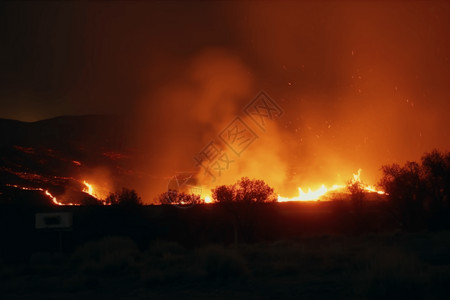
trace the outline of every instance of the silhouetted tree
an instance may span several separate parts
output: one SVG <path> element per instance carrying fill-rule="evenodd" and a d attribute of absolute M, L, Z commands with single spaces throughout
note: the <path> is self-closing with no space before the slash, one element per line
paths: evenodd
<path fill-rule="evenodd" d="M 441 153 L 434 149 L 431 153 L 426 153 L 422 158 L 423 175 L 426 182 L 428 192 L 429 192 L 426 202 L 427 209 L 429 209 L 430 213 L 434 215 L 444 213 L 448 208 L 448 203 L 450 194 L 450 153 Z"/>
<path fill-rule="evenodd" d="M 222 185 L 212 189 L 212 197 L 216 202 L 223 203 L 235 201 L 236 197 L 235 196 L 235 187 L 232 185 Z"/>
<path fill-rule="evenodd" d="M 159 195 L 159 196 L 157 200 L 160 204 L 167 205 L 173 205 L 188 206 L 201 203 L 202 201 L 199 195 L 193 194 L 188 194 L 183 192 L 179 192 L 175 190 L 170 189 L 166 192 Z"/>
<path fill-rule="evenodd" d="M 108 197 L 105 200 L 105 202 L 112 205 L 127 206 L 135 206 L 142 205 L 142 202 L 136 191 L 132 189 L 128 189 L 124 188 L 119 192 L 114 193 L 110 193 Z"/>
<path fill-rule="evenodd" d="M 428 223 L 431 228 L 435 228 L 450 227 L 450 209 L 449 205 L 450 191 L 450 152 L 442 153 L 437 150 L 433 150 L 432 152 L 425 154 L 422 158 L 422 163 L 423 175 L 427 192 L 424 201 L 424 205 L 428 215 Z"/>
<path fill-rule="evenodd" d="M 363 187 L 363 183 L 362 183 L 358 181 L 349 181 L 347 184 L 347 188 L 351 194 L 351 199 L 353 207 L 355 212 L 359 214 L 362 212 L 365 198 L 365 192 Z"/>
<path fill-rule="evenodd" d="M 426 187 L 421 166 L 415 162 L 408 162 L 402 167 L 397 164 L 394 164 L 382 167 L 383 176 L 379 184 L 384 188 L 385 192 L 387 192 L 390 205 L 390 209 L 395 219 L 399 222 L 400 226 L 406 229 L 416 229 L 423 225 L 424 209 L 423 202 L 426 191 Z"/>
<path fill-rule="evenodd" d="M 421 165 L 415 162 L 408 162 L 402 167 L 396 164 L 382 167 L 384 175 L 380 183 L 388 194 L 392 210 L 396 217 L 405 228 L 416 228 L 421 225 L 423 221 L 427 221 L 430 226 L 435 227 L 450 226 L 450 222 L 449 218 L 450 214 L 449 200 L 450 194 L 450 152 L 442 153 L 437 150 L 433 150 L 432 152 L 423 154 L 421 161 Z"/>
<path fill-rule="evenodd" d="M 243 203 L 261 203 L 269 201 L 275 201 L 276 198 L 273 192 L 273 188 L 269 186 L 262 180 L 251 180 L 246 177 L 242 177 L 238 182 L 233 185 L 224 185 L 216 187 L 212 191 L 212 196 L 214 200 L 220 203 L 234 202 Z"/>
<path fill-rule="evenodd" d="M 269 187 L 263 180 L 251 180 L 247 177 L 243 177 L 236 183 L 232 185 L 224 185 L 216 187 L 212 191 L 212 198 L 226 209 L 231 214 L 234 231 L 234 237 L 235 243 L 237 243 L 239 232 L 243 235 L 245 240 L 250 240 L 253 229 L 253 224 L 257 215 L 257 204 L 276 200 L 276 196 L 273 192 L 273 188 Z"/>
<path fill-rule="evenodd" d="M 268 201 L 275 201 L 276 199 L 273 188 L 269 186 L 262 180 L 254 180 L 256 179 L 251 180 L 247 177 L 243 177 L 237 182 L 236 187 L 236 201 L 241 202 L 246 202 L 251 203 L 249 202 L 262 203 Z"/>
<path fill-rule="evenodd" d="M 349 190 L 350 194 L 351 206 L 352 204 L 354 214 L 353 214 L 351 219 L 352 223 L 352 230 L 356 233 L 362 232 L 366 230 L 366 217 L 364 208 L 365 204 L 365 199 L 366 193 L 364 189 L 364 185 L 361 181 L 352 180 L 347 183 L 347 189 Z"/>
<path fill-rule="evenodd" d="M 156 199 L 158 203 L 164 205 L 176 203 L 177 199 L 178 192 L 175 190 L 169 189 L 168 191 L 161 194 Z"/>

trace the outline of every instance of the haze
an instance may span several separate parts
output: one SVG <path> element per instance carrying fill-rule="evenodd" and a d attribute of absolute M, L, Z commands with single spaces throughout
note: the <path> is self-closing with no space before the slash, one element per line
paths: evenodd
<path fill-rule="evenodd" d="M 138 152 L 131 166 L 142 171 L 142 177 L 133 187 L 148 201 L 167 188 L 168 179 L 178 172 L 195 172 L 203 186 L 234 182 L 243 176 L 262 179 L 286 196 L 295 195 L 297 186 L 312 186 L 345 181 L 361 167 L 363 180 L 374 184 L 379 178 L 380 165 L 419 159 L 422 154 L 433 149 L 449 150 L 450 142 L 449 98 L 450 94 L 450 3 L 433 1 L 425 2 L 264 2 L 100 2 L 9 2 L 0 4 L 0 118 L 34 121 L 64 115 L 105 114 L 122 115 L 133 120 L 129 146 Z M 242 116 L 259 136 L 215 182 L 204 182 L 193 158 L 237 116 Z M 280 118 L 268 123 L 264 133 L 242 111 L 262 89 L 285 111 Z"/>

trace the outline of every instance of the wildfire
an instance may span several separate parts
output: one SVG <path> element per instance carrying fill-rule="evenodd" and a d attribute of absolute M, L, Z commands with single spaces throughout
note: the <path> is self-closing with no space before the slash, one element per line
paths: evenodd
<path fill-rule="evenodd" d="M 362 189 L 368 192 L 371 192 L 376 193 L 381 195 L 385 195 L 387 193 L 383 192 L 385 191 L 377 190 L 374 186 L 363 184 L 360 178 L 361 172 L 363 170 L 359 169 L 357 173 L 353 175 L 352 183 L 359 183 L 362 185 Z"/>
<path fill-rule="evenodd" d="M 94 189 L 92 184 L 90 184 L 86 181 L 83 181 L 83 184 L 86 186 L 83 188 L 83 192 L 88 194 L 94 197 L 94 198 L 98 198 L 96 194 L 94 193 Z"/>
<path fill-rule="evenodd" d="M 211 195 L 207 188 L 204 188 L 197 186 L 186 185 L 189 187 L 188 192 L 190 194 L 196 195 L 200 197 L 203 201 L 203 203 L 208 204 L 213 203 L 214 201 L 211 196 Z"/>
<path fill-rule="evenodd" d="M 84 187 L 82 190 L 82 192 L 86 193 L 95 198 L 98 200 L 100 200 L 106 205 L 104 201 L 101 200 L 103 200 L 107 197 L 108 193 L 105 189 L 97 185 L 90 183 L 85 180 L 83 180 L 82 184 L 83 182 Z"/>
<path fill-rule="evenodd" d="M 326 196 L 330 196 L 331 193 L 350 193 L 347 188 L 349 184 L 353 184 L 357 183 L 362 190 L 369 193 L 376 193 L 380 195 L 388 195 L 383 191 L 378 189 L 372 185 L 368 185 L 361 181 L 361 168 L 355 173 L 354 173 L 350 181 L 346 184 L 335 184 L 328 187 L 323 183 L 319 188 L 315 189 L 308 188 L 307 191 L 304 190 L 300 187 L 298 187 L 298 196 L 291 197 L 284 197 L 278 194 L 277 202 L 306 201 L 316 201 L 326 199 Z M 207 204 L 214 203 L 214 201 L 209 193 L 196 191 L 192 190 L 192 193 L 199 195 L 203 199 L 203 203 Z M 206 189 L 202 189 L 205 191 Z"/>
<path fill-rule="evenodd" d="M 328 187 L 323 184 L 317 189 L 313 191 L 310 187 L 306 192 L 300 187 L 298 189 L 299 195 L 291 198 L 278 195 L 277 202 L 304 201 L 317 201 L 323 198 L 333 192 L 349 193 L 345 184 L 336 184 Z M 350 184 L 359 184 L 360 188 L 365 191 L 371 193 L 376 193 L 380 195 L 387 195 L 384 191 L 376 189 L 374 186 L 365 184 L 361 180 L 361 169 L 359 169 L 357 173 L 355 173 L 349 183 Z M 68 205 L 81 205 L 77 203 L 65 203 L 61 202 L 53 195 L 48 190 L 43 188 L 29 187 L 9 184 L 8 186 L 25 190 L 29 190 L 40 191 L 52 201 L 56 205 L 62 205 L 60 206 Z M 105 205 L 109 205 L 103 199 L 101 190 L 95 185 L 84 180 L 81 182 L 84 186 L 82 191 L 99 200 Z M 213 203 L 214 201 L 209 193 L 201 193 L 200 191 L 199 196 L 203 199 L 205 204 Z M 196 189 L 193 193 L 198 192 Z"/>
<path fill-rule="evenodd" d="M 42 188 L 36 187 L 18 186 L 20 185 L 7 184 L 7 186 L 8 186 L 24 190 L 36 191 L 40 191 L 41 192 L 51 200 L 55 205 L 66 206 L 78 206 L 81 204 L 77 203 L 73 203 L 69 202 L 65 203 L 58 201 L 57 197 L 51 194 L 49 190 Z M 82 191 L 101 201 L 102 205 L 107 205 L 107 203 L 99 196 L 99 192 L 97 191 L 96 190 L 94 185 L 87 182 L 88 181 L 83 181 L 84 186 L 85 186 Z"/>
<path fill-rule="evenodd" d="M 318 200 L 322 197 L 329 192 L 334 191 L 345 188 L 345 185 L 333 185 L 332 187 L 328 188 L 323 184 L 319 189 L 315 190 L 311 190 L 309 187 L 307 192 L 304 192 L 300 187 L 298 188 L 299 192 L 299 196 L 293 197 L 294 198 L 283 197 L 279 195 L 278 196 L 278 202 L 299 201 L 314 201 Z"/>
<path fill-rule="evenodd" d="M 327 194 L 331 192 L 338 191 L 347 192 L 349 191 L 345 191 L 346 185 L 342 185 L 336 184 L 328 188 L 322 183 L 322 186 L 316 190 L 311 190 L 309 187 L 307 192 L 304 192 L 299 186 L 299 195 L 291 198 L 278 195 L 278 202 L 301 201 L 315 201 L 319 200 Z M 373 186 L 364 184 L 360 178 L 361 172 L 360 168 L 357 173 L 352 176 L 351 184 L 358 183 L 364 191 L 368 192 L 375 193 L 382 195 L 386 194 L 384 191 L 378 190 Z"/>
<path fill-rule="evenodd" d="M 204 203 L 207 203 L 208 204 L 213 202 L 212 198 L 208 195 L 204 197 Z"/>
<path fill-rule="evenodd" d="M 8 184 L 7 186 L 8 186 L 24 190 L 30 190 L 39 191 L 43 192 L 46 196 L 50 198 L 55 205 L 66 206 L 71 206 L 78 205 L 80 204 L 72 203 L 63 203 L 58 201 L 56 197 L 51 194 L 48 190 L 41 188 L 26 187 L 15 185 Z"/>

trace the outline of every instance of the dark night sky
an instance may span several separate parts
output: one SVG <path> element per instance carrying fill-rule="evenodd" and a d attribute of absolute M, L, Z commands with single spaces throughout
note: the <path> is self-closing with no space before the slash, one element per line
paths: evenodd
<path fill-rule="evenodd" d="M 260 139 L 260 146 L 251 151 L 230 176 L 230 181 L 241 175 L 264 174 L 253 160 L 261 159 L 275 166 L 266 180 L 281 189 L 287 181 L 310 183 L 320 177 L 333 182 L 337 173 L 348 174 L 362 167 L 371 181 L 376 180 L 380 164 L 418 158 L 424 152 L 433 148 L 450 149 L 450 122 L 448 116 L 450 101 L 450 3 L 433 1 L 425 2 L 340 2 L 336 1 L 312 2 L 141 2 L 98 1 L 94 2 L 8 2 L 0 3 L 0 117 L 32 121 L 60 115 L 103 113 L 124 113 L 137 117 L 135 133 L 140 145 L 149 152 L 146 164 L 151 173 L 164 174 L 192 167 L 192 157 L 261 89 L 266 90 L 287 112 L 274 130 Z M 302 168 L 296 178 L 286 178 L 287 171 Z"/>
<path fill-rule="evenodd" d="M 1 85 L 0 89 L 2 105 L 1 117 L 16 118 L 24 120 L 35 120 L 62 114 L 77 114 L 118 112 L 133 105 L 145 91 L 174 74 L 165 74 L 162 65 L 189 58 L 204 47 L 216 46 L 233 47 L 237 44 L 230 39 L 233 35 L 221 18 L 220 5 L 203 3 L 184 3 L 180 2 L 158 3 L 101 1 L 92 3 L 82 2 L 59 2 L 3 3 L 1 10 Z"/>

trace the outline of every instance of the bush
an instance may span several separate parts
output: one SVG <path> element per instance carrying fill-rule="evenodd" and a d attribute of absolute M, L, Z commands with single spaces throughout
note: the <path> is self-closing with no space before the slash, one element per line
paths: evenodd
<path fill-rule="evenodd" d="M 207 279 L 215 281 L 219 283 L 223 283 L 238 280 L 246 280 L 250 273 L 245 260 L 235 249 L 225 248 L 218 246 L 209 246 L 204 248 L 199 249 L 197 253 L 200 261 L 200 263 L 206 272 Z"/>
<path fill-rule="evenodd" d="M 367 268 L 363 271 L 362 278 L 364 280 L 362 293 L 369 296 L 369 299 L 391 298 L 412 299 L 420 299 L 426 291 L 428 286 L 428 273 L 424 264 L 420 262 L 416 256 L 401 249 L 394 247 L 379 247 L 367 251 L 364 261 L 367 263 Z"/>
<path fill-rule="evenodd" d="M 140 253 L 136 245 L 131 239 L 122 237 L 108 237 L 98 241 L 89 242 L 75 250 L 75 251 L 72 255 L 71 259 L 82 273 L 91 274 L 96 274 L 106 276 L 118 276 L 127 274 L 134 271 L 137 267 L 136 263 L 139 258 Z"/>
<path fill-rule="evenodd" d="M 409 230 L 416 230 L 424 227 L 427 223 L 433 227 L 441 227 L 448 228 L 450 225 L 449 219 L 450 211 L 449 203 L 450 191 L 450 153 L 443 153 L 436 150 L 424 155 L 420 164 L 416 162 L 408 162 L 403 166 L 394 164 L 382 167 L 383 177 L 379 183 L 388 194 L 391 212 L 402 228 Z"/>
<path fill-rule="evenodd" d="M 183 255 L 187 253 L 187 251 L 184 247 L 179 244 L 175 242 L 163 241 L 158 241 L 150 245 L 150 246 L 146 253 L 147 254 L 151 256 L 162 257 L 169 255 Z"/>
<path fill-rule="evenodd" d="M 174 190 L 170 190 L 164 193 L 163 193 L 157 198 L 157 202 L 164 205 L 185 205 L 187 206 L 201 203 L 202 201 L 199 195 L 185 193 Z"/>
<path fill-rule="evenodd" d="M 260 203 L 268 201 L 275 201 L 276 199 L 273 188 L 269 186 L 262 180 L 250 179 L 246 177 L 242 177 L 238 182 L 233 185 L 227 186 L 219 186 L 212 190 L 212 196 L 214 200 L 221 203 L 233 202 L 252 203 L 250 202 Z"/>
<path fill-rule="evenodd" d="M 131 207 L 136 206 L 142 205 L 142 202 L 136 191 L 132 189 L 129 189 L 123 188 L 121 192 L 111 193 L 105 200 L 105 202 L 111 205 L 115 205 Z"/>
<path fill-rule="evenodd" d="M 196 282 L 201 276 L 201 271 L 195 262 L 195 259 L 191 256 L 191 252 L 186 249 L 177 243 L 173 242 L 160 241 L 152 244 L 144 254 L 144 263 L 142 267 L 141 279 L 146 285 L 150 286 L 179 283 Z"/>

